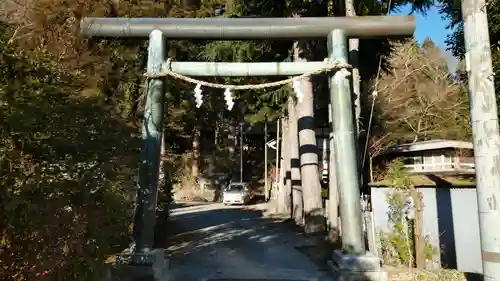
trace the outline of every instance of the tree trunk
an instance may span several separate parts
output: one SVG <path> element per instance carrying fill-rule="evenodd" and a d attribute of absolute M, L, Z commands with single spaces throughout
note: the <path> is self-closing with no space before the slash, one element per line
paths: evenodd
<path fill-rule="evenodd" d="M 167 159 L 166 151 L 165 132 L 163 132 L 161 141 L 160 160 L 159 164 L 158 185 L 158 200 L 157 207 L 160 207 L 160 212 L 163 212 L 161 216 L 165 215 L 164 211 L 169 207 L 165 205 L 170 203 L 170 192 L 168 189 L 171 187 L 167 185 L 167 168 L 166 157 Z"/>
<path fill-rule="evenodd" d="M 318 149 L 316 139 L 314 124 L 314 115 L 313 88 L 310 78 L 305 78 L 300 81 L 300 88 L 303 94 L 302 101 L 297 103 L 296 110 L 298 122 L 299 147 L 301 168 L 301 177 L 302 181 L 305 219 L 305 225 L 304 229 L 306 233 L 315 233 L 325 231 L 325 216 L 324 218 L 318 163 Z M 307 61 L 300 56 L 302 51 L 297 41 L 294 45 L 294 61 Z"/>
<path fill-rule="evenodd" d="M 219 112 L 216 117 L 215 127 L 214 132 L 214 145 L 216 150 L 220 149 L 219 148 L 219 140 L 221 137 L 221 129 L 223 121 L 222 114 L 222 112 Z"/>
<path fill-rule="evenodd" d="M 227 140 L 227 145 L 229 153 L 231 159 L 234 159 L 235 155 L 236 143 L 237 138 L 236 133 L 236 128 L 233 121 L 231 119 L 229 122 L 229 134 Z"/>
<path fill-rule="evenodd" d="M 355 38 L 351 38 L 349 41 L 349 62 L 352 66 L 351 74 L 352 86 L 352 90 L 355 97 L 354 106 L 356 127 L 359 140 L 359 137 L 361 126 L 361 88 L 360 90 L 361 80 L 359 70 L 359 39 Z M 351 17 L 357 16 L 354 5 L 354 0 L 345 0 L 346 16 Z"/>
<path fill-rule="evenodd" d="M 289 137 L 288 122 L 287 118 L 282 118 L 282 155 L 283 163 L 282 167 L 283 171 L 282 174 L 283 178 L 282 182 L 284 183 L 280 186 L 279 195 L 279 205 L 278 209 L 279 213 L 289 215 L 291 212 L 291 192 L 290 169 L 290 165 L 289 142 Z"/>
<path fill-rule="evenodd" d="M 166 176 L 166 156 L 167 158 L 166 151 L 165 133 L 164 131 L 162 135 L 161 146 L 160 154 L 159 179 L 159 187 L 163 188 L 164 186 L 165 188 Z"/>
<path fill-rule="evenodd" d="M 201 133 L 200 132 L 200 127 L 196 126 L 193 131 L 192 152 L 192 159 L 193 157 L 191 170 L 192 172 L 192 177 L 196 180 L 198 179 L 199 173 L 199 169 L 200 149 L 200 137 Z"/>
<path fill-rule="evenodd" d="M 304 221 L 303 199 L 302 190 L 301 177 L 300 164 L 298 142 L 298 130 L 295 103 L 294 99 L 290 96 L 288 99 L 288 111 L 289 117 L 288 122 L 289 126 L 288 130 L 289 142 L 290 167 L 291 177 L 292 213 L 292 217 L 297 225 L 303 225 Z"/>

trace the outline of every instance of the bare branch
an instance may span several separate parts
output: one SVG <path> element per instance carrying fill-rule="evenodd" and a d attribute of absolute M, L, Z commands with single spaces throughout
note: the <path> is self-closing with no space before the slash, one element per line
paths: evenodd
<path fill-rule="evenodd" d="M 377 149 L 387 143 L 442 137 L 453 138 L 462 138 L 467 135 L 460 132 L 467 131 L 467 128 L 453 128 L 449 126 L 464 126 L 465 122 L 457 122 L 456 116 L 468 116 L 467 103 L 464 86 L 453 81 L 447 67 L 446 62 L 440 49 L 431 44 L 421 48 L 413 41 L 409 41 L 403 44 L 396 44 L 396 50 L 389 59 L 392 66 L 391 71 L 382 76 L 379 82 L 378 89 L 379 96 L 377 108 L 380 122 L 379 127 L 380 131 L 375 133 L 370 149 Z M 392 132 L 388 136 L 387 132 Z"/>

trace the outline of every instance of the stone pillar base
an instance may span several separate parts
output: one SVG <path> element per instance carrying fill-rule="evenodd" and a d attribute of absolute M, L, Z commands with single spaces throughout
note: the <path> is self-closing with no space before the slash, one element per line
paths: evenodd
<path fill-rule="evenodd" d="M 164 249 L 154 249 L 147 253 L 121 253 L 117 255 L 117 260 L 116 264 L 111 266 L 106 269 L 105 274 L 104 281 L 153 281 L 162 280 L 166 274 L 169 266 L 169 260 L 166 258 Z"/>
<path fill-rule="evenodd" d="M 330 265 L 333 272 L 338 278 L 339 281 L 388 281 L 388 273 L 382 270 L 380 260 L 378 257 L 368 252 L 363 255 L 347 255 L 339 251 L 334 251 Z"/>

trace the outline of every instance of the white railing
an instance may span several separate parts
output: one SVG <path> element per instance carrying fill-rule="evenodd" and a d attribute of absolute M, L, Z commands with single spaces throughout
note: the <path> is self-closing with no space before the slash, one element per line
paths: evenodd
<path fill-rule="evenodd" d="M 458 162 L 460 163 L 439 163 L 417 164 L 408 164 L 403 166 L 412 172 L 454 172 L 454 171 L 458 172 L 462 171 L 469 172 L 475 172 L 475 163 L 464 163 Z"/>

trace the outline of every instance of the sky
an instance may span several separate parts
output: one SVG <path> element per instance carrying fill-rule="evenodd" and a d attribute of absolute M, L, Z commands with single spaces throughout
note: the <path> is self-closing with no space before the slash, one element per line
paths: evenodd
<path fill-rule="evenodd" d="M 427 38 L 429 38 L 438 46 L 443 50 L 443 55 L 447 60 L 450 71 L 454 73 L 458 61 L 453 56 L 450 52 L 445 51 L 446 47 L 445 40 L 447 35 L 452 31 L 445 28 L 449 23 L 440 16 L 438 7 L 432 7 L 425 15 L 418 13 L 413 14 L 416 18 L 417 25 L 416 26 L 415 37 L 418 42 L 421 43 Z M 391 15 L 408 15 L 411 10 L 411 6 L 407 5 L 398 12 L 392 12 Z"/>

